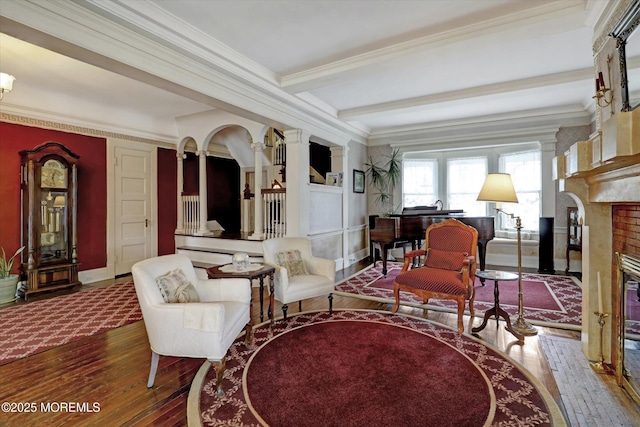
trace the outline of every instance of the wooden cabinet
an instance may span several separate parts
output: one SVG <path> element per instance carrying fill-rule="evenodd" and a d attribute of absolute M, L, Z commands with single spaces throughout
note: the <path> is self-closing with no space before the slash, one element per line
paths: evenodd
<path fill-rule="evenodd" d="M 77 226 L 76 204 L 77 198 L 77 164 L 79 156 L 57 142 L 48 142 L 33 149 L 20 152 L 21 162 L 22 242 L 26 249 L 23 253 L 21 268 L 26 285 L 20 288 L 21 295 L 26 298 L 30 294 L 42 291 L 58 289 L 82 285 L 78 278 Z"/>
<path fill-rule="evenodd" d="M 570 268 L 570 252 L 573 251 L 582 252 L 582 225 L 579 219 L 577 207 L 569 207 L 567 210 L 567 235 L 566 258 L 566 266 L 565 273 L 568 273 Z"/>

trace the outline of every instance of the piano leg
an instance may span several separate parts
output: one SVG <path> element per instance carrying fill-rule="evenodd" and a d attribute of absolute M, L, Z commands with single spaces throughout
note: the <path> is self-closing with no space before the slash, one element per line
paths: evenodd
<path fill-rule="evenodd" d="M 383 268 L 382 271 L 384 277 L 388 276 L 387 275 L 387 254 L 388 250 L 392 248 L 394 244 L 381 244 L 381 255 Z"/>

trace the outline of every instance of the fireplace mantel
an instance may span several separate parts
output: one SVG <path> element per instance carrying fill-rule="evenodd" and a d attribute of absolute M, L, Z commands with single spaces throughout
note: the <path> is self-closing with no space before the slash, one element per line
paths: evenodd
<path fill-rule="evenodd" d="M 604 122 L 599 130 L 586 141 L 577 141 L 564 154 L 555 158 L 553 167 L 554 179 L 558 181 L 559 191 L 565 192 L 573 198 L 579 208 L 579 217 L 583 227 L 582 274 L 583 287 L 582 336 L 583 351 L 590 360 L 597 360 L 600 354 L 599 326 L 594 312 L 598 308 L 597 277 L 601 277 L 603 292 L 601 296 L 606 313 L 613 314 L 618 296 L 614 291 L 615 278 L 613 252 L 612 206 L 623 204 L 640 204 L 640 108 L 631 111 L 617 113 Z M 612 359 L 612 345 L 616 341 L 612 326 L 613 317 L 609 317 L 604 330 L 603 355 L 609 364 Z"/>
<path fill-rule="evenodd" d="M 603 183 L 609 182 L 622 184 L 628 180 L 630 185 L 634 183 L 634 174 L 637 175 L 637 168 L 640 163 L 640 108 L 632 111 L 618 113 L 603 123 L 602 129 L 594 134 L 586 141 L 579 141 L 575 143 L 562 155 L 554 158 L 553 172 L 555 180 L 571 178 L 584 178 L 589 185 L 607 188 Z M 640 200 L 640 192 L 636 191 L 634 196 L 615 193 L 608 196 L 600 196 L 597 191 L 589 196 L 592 201 L 625 202 L 629 201 L 628 197 Z"/>

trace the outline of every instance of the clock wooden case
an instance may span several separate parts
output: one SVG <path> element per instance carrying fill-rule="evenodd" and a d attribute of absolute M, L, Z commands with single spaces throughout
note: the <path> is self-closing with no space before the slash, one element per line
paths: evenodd
<path fill-rule="evenodd" d="M 21 268 L 26 285 L 20 287 L 20 291 L 25 298 L 30 294 L 48 290 L 54 290 L 82 285 L 78 278 L 77 227 L 77 164 L 80 157 L 58 142 L 47 142 L 31 150 L 21 151 L 22 244 L 27 248 L 23 253 Z"/>

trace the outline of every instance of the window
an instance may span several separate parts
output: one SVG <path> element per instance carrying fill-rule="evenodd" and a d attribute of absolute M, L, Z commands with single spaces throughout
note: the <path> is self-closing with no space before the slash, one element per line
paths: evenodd
<path fill-rule="evenodd" d="M 468 216 L 486 216 L 486 203 L 476 201 L 477 197 L 482 187 L 483 179 L 487 174 L 488 162 L 487 157 L 472 157 L 468 158 L 452 158 L 447 160 L 447 200 L 449 209 L 463 209 Z"/>
<path fill-rule="evenodd" d="M 403 162 L 403 207 L 408 207 L 430 205 L 434 203 L 438 198 L 437 173 L 437 160 L 433 159 L 405 159 Z"/>
<path fill-rule="evenodd" d="M 533 230 L 537 231 L 539 228 L 539 220 L 541 209 L 541 169 L 540 150 L 508 154 L 499 156 L 499 172 L 510 173 L 517 194 L 518 200 L 518 204 L 508 204 L 503 207 L 506 211 L 520 217 L 522 222 L 523 229 Z M 499 228 L 510 228 L 515 227 L 515 219 L 508 218 L 504 215 L 499 215 Z"/>

